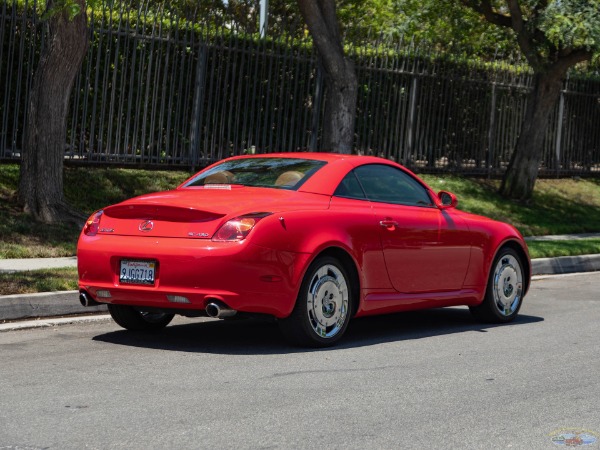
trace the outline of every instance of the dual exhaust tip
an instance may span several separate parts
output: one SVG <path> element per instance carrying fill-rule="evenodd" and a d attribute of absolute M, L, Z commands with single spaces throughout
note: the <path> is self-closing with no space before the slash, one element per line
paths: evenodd
<path fill-rule="evenodd" d="M 237 311 L 228 307 L 228 306 L 223 303 L 219 301 L 212 301 L 206 305 L 205 311 L 209 317 L 216 318 L 227 318 L 235 316 L 237 313 Z"/>
<path fill-rule="evenodd" d="M 217 300 L 213 300 L 207 304 L 205 310 L 208 316 L 214 318 L 227 318 L 235 316 L 238 312 L 235 310 L 230 308 L 222 302 Z M 87 292 L 82 290 L 79 294 L 79 300 L 82 306 L 87 307 L 102 305 L 103 304 L 94 300 Z"/>
<path fill-rule="evenodd" d="M 100 303 L 94 300 L 87 292 L 82 290 L 79 294 L 79 300 L 82 306 L 87 307 L 103 305 Z"/>

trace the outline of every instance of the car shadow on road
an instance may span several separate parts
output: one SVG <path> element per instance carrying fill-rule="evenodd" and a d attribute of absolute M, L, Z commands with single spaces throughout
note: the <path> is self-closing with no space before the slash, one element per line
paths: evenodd
<path fill-rule="evenodd" d="M 360 318 L 352 321 L 343 339 L 335 347 L 324 349 L 310 349 L 293 347 L 284 340 L 275 321 L 255 319 L 228 321 L 208 321 L 193 323 L 171 325 L 158 333 L 142 333 L 120 330 L 95 336 L 92 340 L 126 346 L 185 352 L 246 355 L 255 354 L 277 354 L 322 351 L 330 351 L 376 345 L 381 343 L 407 341 L 445 335 L 473 332 L 486 332 L 492 328 L 519 326 L 544 321 L 541 317 L 520 315 L 510 324 L 483 324 L 475 320 L 466 308 L 443 308 L 423 311 L 402 313 L 380 316 Z"/>

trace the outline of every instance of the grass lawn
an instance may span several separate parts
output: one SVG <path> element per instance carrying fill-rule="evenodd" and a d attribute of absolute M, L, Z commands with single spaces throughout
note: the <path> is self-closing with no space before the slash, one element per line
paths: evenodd
<path fill-rule="evenodd" d="M 594 239 L 586 239 L 574 241 L 529 241 L 528 245 L 531 258 L 539 258 L 563 256 L 574 256 L 588 254 L 600 254 L 600 239 Z"/>
<path fill-rule="evenodd" d="M 30 216 L 22 212 L 16 202 L 15 196 L 18 185 L 19 167 L 13 164 L 7 165 L 0 165 L 0 259 L 17 258 L 75 256 L 77 240 L 80 232 L 80 227 L 64 225 L 48 225 L 35 223 Z M 137 195 L 173 188 L 189 177 L 190 173 L 182 171 L 154 171 L 129 169 L 79 168 L 66 167 L 64 175 L 65 196 L 71 204 L 88 215 L 101 208 Z"/>
<path fill-rule="evenodd" d="M 495 180 L 468 179 L 450 176 L 436 176 L 424 175 L 424 179 L 435 191 L 448 190 L 455 193 L 459 199 L 459 208 L 469 212 L 482 215 L 514 225 L 525 236 L 548 235 L 595 232 L 600 232 L 600 179 L 540 179 L 536 183 L 533 199 L 529 204 L 525 205 L 502 198 L 497 192 L 500 182 Z"/>
<path fill-rule="evenodd" d="M 0 295 L 24 294 L 29 293 L 57 291 L 72 290 L 76 290 L 78 286 L 77 268 L 65 268 L 63 269 L 54 269 L 9 273 L 0 273 Z"/>
<path fill-rule="evenodd" d="M 454 176 L 424 175 L 424 180 L 436 190 L 449 190 L 459 197 L 459 209 L 514 224 L 524 236 L 592 232 L 600 232 L 600 180 L 584 179 L 538 180 L 533 200 L 527 206 L 501 198 L 496 192 L 499 182 L 494 180 L 484 180 Z M 72 226 L 37 224 L 19 209 L 15 197 L 18 184 L 19 167 L 13 164 L 0 165 L 0 258 L 53 257 L 74 255 L 80 228 Z M 88 215 L 98 209 L 134 196 L 175 187 L 192 174 L 184 171 L 156 171 L 110 168 L 80 168 L 66 167 L 64 176 L 65 194 L 71 204 Z M 597 240 L 572 242 L 536 242 L 530 244 L 533 257 L 591 253 L 599 252 Z"/>

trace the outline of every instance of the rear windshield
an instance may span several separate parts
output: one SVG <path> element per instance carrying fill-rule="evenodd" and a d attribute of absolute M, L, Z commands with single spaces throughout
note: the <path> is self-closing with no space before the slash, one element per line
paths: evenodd
<path fill-rule="evenodd" d="M 296 190 L 320 168 L 327 163 L 323 161 L 293 158 L 251 158 L 227 161 L 199 174 L 183 186 L 187 187 L 217 185 L 239 185 L 257 187 L 265 187 Z"/>

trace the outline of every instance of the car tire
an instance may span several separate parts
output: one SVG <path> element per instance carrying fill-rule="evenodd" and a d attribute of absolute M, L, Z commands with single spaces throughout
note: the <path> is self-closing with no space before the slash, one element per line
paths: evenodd
<path fill-rule="evenodd" d="M 494 323 L 505 323 L 514 320 L 518 313 L 522 304 L 524 293 L 524 271 L 522 259 L 515 250 L 509 247 L 504 247 L 499 252 L 493 262 L 488 281 L 485 296 L 483 301 L 480 305 L 469 307 L 472 314 L 478 319 L 485 322 Z"/>
<path fill-rule="evenodd" d="M 338 259 L 328 256 L 323 256 L 317 258 L 309 267 L 303 280 L 294 309 L 289 317 L 279 321 L 279 325 L 283 334 L 289 342 L 295 345 L 313 347 L 327 347 L 333 345 L 341 339 L 348 326 L 351 316 L 354 299 L 354 292 L 346 269 Z"/>
<path fill-rule="evenodd" d="M 157 331 L 163 329 L 170 323 L 174 316 L 173 314 L 148 312 L 142 312 L 130 306 L 112 304 L 108 304 L 108 309 L 114 321 L 123 328 L 133 331 Z"/>

